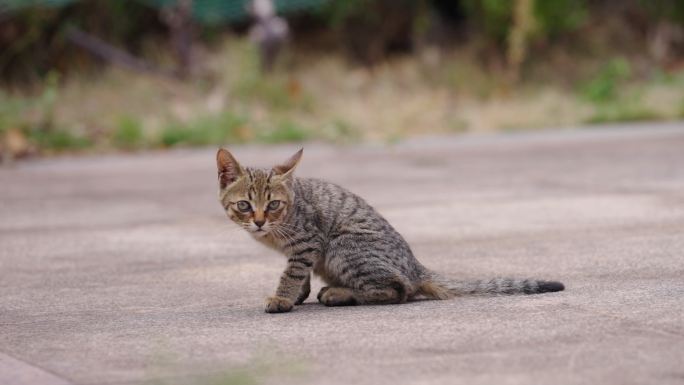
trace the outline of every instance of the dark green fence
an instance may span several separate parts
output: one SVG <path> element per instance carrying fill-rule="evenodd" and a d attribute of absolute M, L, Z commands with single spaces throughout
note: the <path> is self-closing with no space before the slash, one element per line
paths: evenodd
<path fill-rule="evenodd" d="M 248 17 L 247 10 L 247 5 L 250 0 L 193 0 L 193 15 L 197 22 L 204 24 L 217 24 L 244 20 Z M 78 1 L 89 1 L 87 0 L 0 0 L 0 11 L 5 13 L 15 11 L 29 7 L 62 7 Z M 284 15 L 307 10 L 313 10 L 321 6 L 329 0 L 274 0 L 278 13 Z M 136 0 L 152 7 L 159 8 L 170 6 L 176 3 L 176 0 Z"/>

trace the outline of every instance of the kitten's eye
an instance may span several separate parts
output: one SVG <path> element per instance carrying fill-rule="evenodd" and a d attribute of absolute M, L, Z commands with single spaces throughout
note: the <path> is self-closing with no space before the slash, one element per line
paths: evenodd
<path fill-rule="evenodd" d="M 249 202 L 243 200 L 237 202 L 237 207 L 239 211 L 243 212 L 247 212 L 251 211 L 251 206 Z"/>
<path fill-rule="evenodd" d="M 276 200 L 269 202 L 267 209 L 273 211 L 273 210 L 277 210 L 280 206 L 280 201 Z"/>

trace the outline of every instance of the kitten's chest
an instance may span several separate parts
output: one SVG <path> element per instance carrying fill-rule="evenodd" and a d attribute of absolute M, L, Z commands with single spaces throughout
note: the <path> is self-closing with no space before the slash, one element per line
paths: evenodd
<path fill-rule="evenodd" d="M 268 247 L 282 252 L 282 240 L 275 237 L 270 234 L 267 234 L 263 236 L 253 236 L 254 239 L 260 243 Z"/>

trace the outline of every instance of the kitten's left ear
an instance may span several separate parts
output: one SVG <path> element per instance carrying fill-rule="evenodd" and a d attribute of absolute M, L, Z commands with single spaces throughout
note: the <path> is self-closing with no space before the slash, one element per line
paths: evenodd
<path fill-rule="evenodd" d="M 235 181 L 244 174 L 244 170 L 230 152 L 222 148 L 220 148 L 217 152 L 216 156 L 219 180 L 220 186 L 222 190 Z"/>
<path fill-rule="evenodd" d="M 296 153 L 283 163 L 274 167 L 273 168 L 274 172 L 278 175 L 285 177 L 287 177 L 291 175 L 301 159 L 303 152 L 303 148 Z"/>

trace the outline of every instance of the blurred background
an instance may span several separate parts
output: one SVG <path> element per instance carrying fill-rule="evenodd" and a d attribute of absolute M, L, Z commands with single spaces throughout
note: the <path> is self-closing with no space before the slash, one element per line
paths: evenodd
<path fill-rule="evenodd" d="M 19 157 L 71 152 L 90 153 L 253 142 L 269 143 L 314 140 L 347 143 L 369 141 L 389 144 L 414 135 L 542 129 L 641 120 L 674 120 L 684 118 L 684 0 L 222 0 L 0 0 L 0 151 L 5 162 Z"/>

